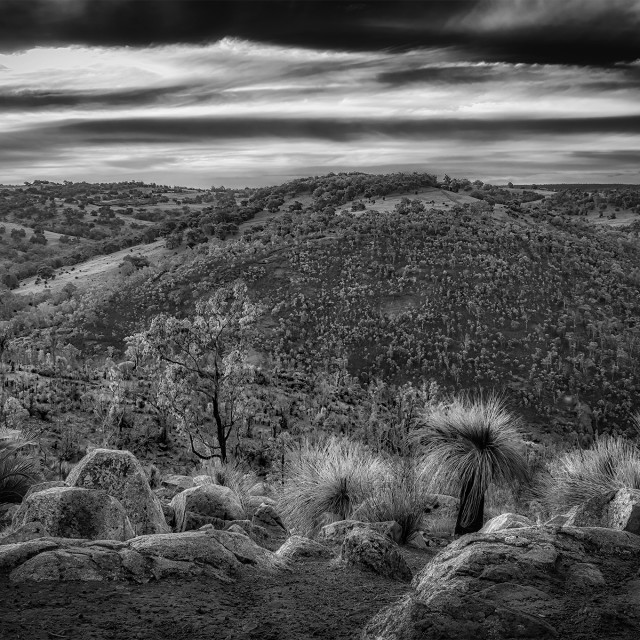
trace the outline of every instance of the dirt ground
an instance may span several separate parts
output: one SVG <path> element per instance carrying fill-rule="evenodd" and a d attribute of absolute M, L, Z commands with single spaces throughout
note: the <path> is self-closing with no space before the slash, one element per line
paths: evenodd
<path fill-rule="evenodd" d="M 0 579 L 0 639 L 5 640 L 205 640 L 305 640 L 309 639 L 344 640 L 358 638 L 364 626 L 376 613 L 409 591 L 410 585 L 333 562 L 310 561 L 293 566 L 293 571 L 268 574 L 248 567 L 236 583 L 222 584 L 214 579 L 166 580 L 146 584 L 73 582 L 61 583 L 13 583 Z M 434 555 L 434 551 L 422 552 L 404 548 L 403 552 L 414 574 Z"/>

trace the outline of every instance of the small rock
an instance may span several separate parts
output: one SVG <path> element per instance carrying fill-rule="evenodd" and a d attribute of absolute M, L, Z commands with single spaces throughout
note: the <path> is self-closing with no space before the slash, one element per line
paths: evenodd
<path fill-rule="evenodd" d="M 608 519 L 608 523 L 610 528 L 629 532 L 640 536 L 640 491 L 631 489 L 619 489 L 609 504 Z"/>
<path fill-rule="evenodd" d="M 342 543 L 348 533 L 358 528 L 371 530 L 383 534 L 398 544 L 401 539 L 401 535 L 402 531 L 400 525 L 394 521 L 369 523 L 353 520 L 342 520 L 325 525 L 318 534 L 318 540 L 322 542 Z"/>
<path fill-rule="evenodd" d="M 49 537 L 51 534 L 41 522 L 34 521 L 26 523 L 15 530 L 4 536 L 0 537 L 0 545 L 17 543 L 44 537 Z"/>
<path fill-rule="evenodd" d="M 583 563 L 576 563 L 568 568 L 566 582 L 568 588 L 586 590 L 605 585 L 605 580 L 600 570 L 594 564 L 585 562 Z"/>
<path fill-rule="evenodd" d="M 583 527 L 608 527 L 608 512 L 609 504 L 614 496 L 614 491 L 609 493 L 595 496 L 573 509 L 569 518 L 564 526 Z"/>
<path fill-rule="evenodd" d="M 212 476 L 204 474 L 206 475 L 198 475 L 193 478 L 193 485 L 196 486 L 211 485 L 215 485 L 216 483 Z"/>
<path fill-rule="evenodd" d="M 273 506 L 263 503 L 256 511 L 251 521 L 254 525 L 259 526 L 266 530 L 270 536 L 277 538 L 285 537 L 288 533 L 286 528 L 275 508 Z"/>
<path fill-rule="evenodd" d="M 527 517 L 512 513 L 506 513 L 497 516 L 486 522 L 480 531 L 482 533 L 491 533 L 501 530 L 534 526 L 534 523 Z"/>

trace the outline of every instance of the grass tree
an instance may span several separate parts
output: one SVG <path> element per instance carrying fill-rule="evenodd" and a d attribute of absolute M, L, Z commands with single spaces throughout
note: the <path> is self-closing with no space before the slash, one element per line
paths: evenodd
<path fill-rule="evenodd" d="M 29 434 L 21 432 L 17 434 L 13 431 L 0 429 L 0 506 L 7 504 L 20 502 L 30 487 L 36 480 L 36 465 L 33 458 L 23 455 L 22 451 L 29 443 Z"/>
<path fill-rule="evenodd" d="M 224 463 L 228 456 L 228 442 L 235 428 L 240 424 L 249 402 L 248 392 L 254 376 L 254 370 L 249 362 L 248 353 L 250 330 L 258 318 L 259 310 L 249 299 L 246 285 L 240 280 L 232 285 L 217 289 L 210 298 L 196 303 L 195 314 L 183 319 L 161 313 L 153 319 L 148 330 L 128 337 L 128 357 L 135 361 L 147 361 L 158 378 L 160 387 L 159 399 L 172 415 L 179 429 L 188 437 L 192 452 L 201 459 L 220 458 Z"/>
<path fill-rule="evenodd" d="M 520 428 L 521 421 L 507 406 L 503 398 L 493 394 L 487 398 L 472 399 L 467 397 L 455 400 L 451 403 L 428 410 L 424 417 L 424 425 L 416 434 L 418 439 L 426 448 L 426 462 L 436 475 L 435 484 L 459 491 L 460 502 L 454 534 L 472 533 L 483 527 L 485 494 L 492 483 L 503 481 L 526 481 L 529 475 Z"/>

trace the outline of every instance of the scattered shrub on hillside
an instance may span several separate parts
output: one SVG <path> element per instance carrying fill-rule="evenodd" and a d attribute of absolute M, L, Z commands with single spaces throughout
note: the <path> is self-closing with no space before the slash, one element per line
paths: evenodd
<path fill-rule="evenodd" d="M 298 450 L 290 450 L 290 459 L 287 466 L 287 476 L 279 506 L 283 518 L 290 529 L 301 535 L 313 535 L 322 524 L 322 518 L 328 513 L 341 520 L 350 518 L 357 507 L 373 496 L 385 473 L 385 465 L 379 458 L 369 453 L 363 445 L 348 440 L 333 437 L 317 443 L 305 441 Z"/>
<path fill-rule="evenodd" d="M 623 437 L 605 437 L 600 439 L 589 450 L 575 450 L 563 455 L 550 464 L 549 475 L 541 484 L 541 493 L 547 503 L 557 511 L 563 511 L 587 501 L 591 498 L 624 488 L 640 489 L 640 447 Z"/>
<path fill-rule="evenodd" d="M 447 406 L 438 406 L 428 410 L 424 417 L 425 426 L 417 432 L 416 438 L 426 446 L 426 460 L 437 470 L 433 480 L 436 486 L 440 485 L 444 492 L 456 491 L 460 496 L 460 506 L 455 531 L 456 535 L 477 531 L 483 526 L 485 494 L 492 483 L 503 481 L 527 481 L 529 476 L 523 441 L 520 431 L 521 420 L 509 409 L 502 397 L 493 394 L 486 398 L 472 399 L 468 397 L 456 399 Z"/>

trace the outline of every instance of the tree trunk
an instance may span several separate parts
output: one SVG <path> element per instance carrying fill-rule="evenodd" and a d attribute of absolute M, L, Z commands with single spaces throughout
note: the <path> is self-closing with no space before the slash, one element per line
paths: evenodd
<path fill-rule="evenodd" d="M 474 476 L 462 488 L 460 496 L 460 505 L 454 532 L 455 535 L 462 535 L 479 531 L 482 527 L 484 523 L 484 494 L 481 499 L 478 510 L 475 514 L 471 522 L 466 525 L 462 525 L 462 515 L 469 498 L 475 479 Z"/>

